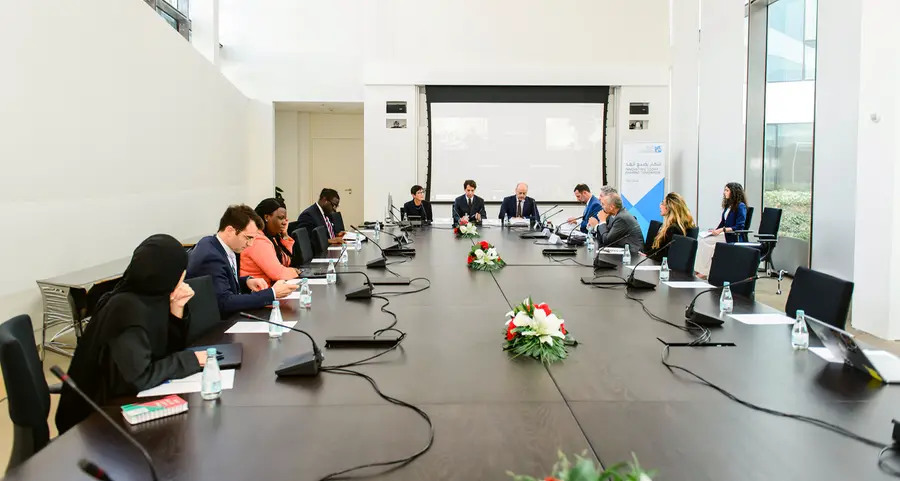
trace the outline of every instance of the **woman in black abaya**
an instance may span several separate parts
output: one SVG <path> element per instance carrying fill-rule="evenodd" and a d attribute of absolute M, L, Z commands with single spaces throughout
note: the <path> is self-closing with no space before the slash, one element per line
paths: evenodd
<path fill-rule="evenodd" d="M 140 391 L 154 387 L 168 380 L 182 378 L 200 371 L 206 354 L 184 351 L 188 317 L 184 306 L 193 295 L 193 290 L 183 282 L 188 258 L 181 244 L 171 236 L 159 234 L 149 237 L 135 249 L 131 262 L 114 290 L 101 298 L 90 321 L 78 343 L 68 374 L 82 390 L 98 404 L 103 405 L 116 397 L 136 395 Z M 60 434 L 86 418 L 91 412 L 90 407 L 73 391 L 64 385 L 56 416 L 56 423 Z"/>

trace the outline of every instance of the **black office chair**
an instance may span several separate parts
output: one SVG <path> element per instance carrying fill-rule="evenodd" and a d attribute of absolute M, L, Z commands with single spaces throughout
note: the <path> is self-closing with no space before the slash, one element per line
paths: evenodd
<path fill-rule="evenodd" d="M 304 266 L 310 263 L 314 256 L 313 249 L 310 239 L 308 230 L 302 228 L 291 231 L 291 236 L 294 240 L 293 254 L 292 258 L 291 267 L 299 267 Z"/>
<path fill-rule="evenodd" d="M 722 286 L 725 281 L 732 283 L 755 276 L 760 262 L 760 253 L 757 249 L 733 244 L 717 243 L 714 252 L 708 282 L 715 286 Z M 731 288 L 733 294 L 743 296 L 752 299 L 755 291 L 755 280 Z"/>
<path fill-rule="evenodd" d="M 749 207 L 748 205 L 747 210 L 747 212 L 745 217 L 745 221 L 743 229 L 746 230 L 750 230 L 751 228 L 754 211 L 754 207 Z"/>
<path fill-rule="evenodd" d="M 319 226 L 312 230 L 311 241 L 314 256 L 323 257 L 326 255 L 328 246 L 328 234 L 327 227 L 323 226 Z"/>
<path fill-rule="evenodd" d="M 745 236 L 748 234 L 753 234 L 753 241 L 747 242 L 739 242 L 738 245 L 752 247 L 760 251 L 761 261 L 765 262 L 765 270 L 768 277 L 775 270 L 772 261 L 772 255 L 778 239 L 778 233 L 782 216 L 783 209 L 764 207 L 758 233 L 749 230 L 743 231 Z"/>
<path fill-rule="evenodd" d="M 661 228 L 662 224 L 660 221 L 655 220 L 651 220 L 649 224 L 648 230 L 645 239 L 644 246 L 652 246 L 653 242 L 657 235 L 660 228 Z"/>
<path fill-rule="evenodd" d="M 849 312 L 854 286 L 853 282 L 846 281 L 830 275 L 815 271 L 802 266 L 797 268 L 786 304 L 785 311 L 788 316 L 795 317 L 797 309 L 802 309 L 806 314 L 835 327 L 844 329 Z"/>
<path fill-rule="evenodd" d="M 184 281 L 194 290 L 194 295 L 186 304 L 189 314 L 189 321 L 187 333 L 187 343 L 192 344 L 210 330 L 215 327 L 221 322 L 221 318 L 216 291 L 211 276 L 202 276 Z"/>
<path fill-rule="evenodd" d="M 698 240 L 685 236 L 675 235 L 672 243 L 669 247 L 667 258 L 670 270 L 693 274 L 698 246 Z"/>
<path fill-rule="evenodd" d="M 293 232 L 297 229 L 298 229 L 299 222 L 297 221 L 291 221 L 293 222 L 289 222 L 287 231 L 289 234 Z"/>
<path fill-rule="evenodd" d="M 51 389 L 45 379 L 40 358 L 36 346 L 31 319 L 28 315 L 20 315 L 0 325 L 0 363 L 8 398 L 9 415 L 13 425 L 13 445 L 7 472 L 23 463 L 49 443 L 50 439 L 48 422 Z M 58 393 L 60 388 L 57 384 L 52 391 Z"/>
<path fill-rule="evenodd" d="M 345 232 L 345 225 L 342 216 L 341 212 L 334 212 L 330 215 L 332 222 L 335 235 L 341 232 Z"/>
<path fill-rule="evenodd" d="M 699 233 L 699 227 L 694 227 L 687 230 L 686 236 L 693 239 L 698 239 Z"/>

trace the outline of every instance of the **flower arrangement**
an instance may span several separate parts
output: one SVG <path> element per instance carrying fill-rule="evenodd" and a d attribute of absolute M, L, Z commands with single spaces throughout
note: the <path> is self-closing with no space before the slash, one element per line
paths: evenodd
<path fill-rule="evenodd" d="M 498 270 L 505 267 L 506 263 L 500 257 L 494 246 L 486 241 L 482 241 L 477 243 L 471 248 L 467 258 L 467 264 L 469 268 L 481 271 L 491 271 Z"/>
<path fill-rule="evenodd" d="M 556 362 L 567 357 L 567 341 L 575 342 L 568 334 L 564 325 L 564 320 L 555 315 L 546 303 L 535 304 L 530 297 L 507 314 L 506 331 L 504 350 L 513 352 L 514 357 L 525 355 L 539 360 L 544 363 Z"/>
<path fill-rule="evenodd" d="M 577 456 L 574 464 L 570 463 L 564 454 L 559 452 L 560 461 L 553 467 L 554 475 L 542 478 L 545 481 L 652 481 L 651 476 L 655 473 L 644 471 L 640 466 L 636 456 L 632 453 L 633 461 L 629 463 L 620 463 L 603 470 L 592 461 L 581 456 Z M 518 476 L 512 473 L 508 473 L 516 481 L 541 481 L 541 478 L 536 478 L 529 476 Z M 627 468 L 626 472 L 622 471 Z"/>
<path fill-rule="evenodd" d="M 459 221 L 459 225 L 453 229 L 454 233 L 457 237 L 468 238 L 475 238 L 480 236 L 474 223 L 470 223 L 467 219 L 461 218 Z"/>

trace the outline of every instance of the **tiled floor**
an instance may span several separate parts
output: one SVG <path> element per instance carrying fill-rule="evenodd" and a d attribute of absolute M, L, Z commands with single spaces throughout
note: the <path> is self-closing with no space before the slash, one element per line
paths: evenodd
<path fill-rule="evenodd" d="M 756 295 L 757 301 L 783 311 L 791 285 L 791 279 L 785 279 L 782 283 L 782 295 L 776 294 L 778 284 L 773 280 L 762 280 L 757 282 Z M 12 425 L 8 415 L 0 415 L 0 452 L 3 459 L 8 459 L 12 446 Z M 885 341 L 869 334 L 854 330 L 849 329 L 864 342 L 900 355 L 900 342 Z M 49 366 L 58 365 L 66 371 L 69 365 L 69 358 L 54 353 L 48 352 L 44 365 L 46 378 L 50 384 L 58 382 L 49 371 Z M 48 418 L 52 438 L 57 435 L 54 421 L 57 403 L 57 396 L 51 396 L 51 405 L 50 414 Z M 0 398 L 5 398 L 6 394 L 5 385 L 0 382 Z M 0 469 L 4 467 L 4 462 Z"/>

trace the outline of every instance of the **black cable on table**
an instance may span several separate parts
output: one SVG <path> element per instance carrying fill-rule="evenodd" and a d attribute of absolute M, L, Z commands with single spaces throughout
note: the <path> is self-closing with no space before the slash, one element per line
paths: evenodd
<path fill-rule="evenodd" d="M 685 332 L 690 333 L 695 329 L 700 331 L 700 335 L 691 342 L 691 344 L 697 344 L 705 342 L 708 342 L 711 337 L 711 333 L 709 329 L 692 321 L 688 320 L 686 322 L 693 325 L 692 327 L 688 327 L 676 324 L 666 319 L 651 312 L 646 306 L 643 299 L 632 296 L 626 288 L 626 298 L 636 302 L 641 305 L 643 312 L 648 315 L 651 319 L 670 326 Z"/>
<path fill-rule="evenodd" d="M 883 458 L 884 454 L 891 451 L 900 452 L 900 448 L 897 444 L 893 444 L 884 447 L 879 453 L 878 457 L 877 462 L 878 467 L 882 472 L 891 476 L 900 478 L 900 469 L 894 467 L 885 462 Z"/>
<path fill-rule="evenodd" d="M 416 413 L 425 420 L 429 428 L 429 439 L 425 446 L 415 453 L 409 456 L 395 460 L 389 461 L 371 463 L 357 466 L 328 474 L 320 478 L 321 481 L 346 478 L 346 474 L 363 469 L 377 467 L 390 467 L 390 469 L 378 474 L 384 474 L 398 468 L 405 466 L 428 451 L 433 445 L 435 433 L 433 424 L 427 413 L 418 407 L 412 404 L 387 395 L 382 392 L 374 379 L 367 375 L 357 371 L 335 367 L 324 367 L 320 370 L 327 373 L 358 376 L 368 381 L 381 398 L 393 404 L 408 408 Z"/>
<path fill-rule="evenodd" d="M 386 295 L 395 296 L 411 294 L 421 292 L 430 288 L 431 286 L 431 282 L 429 278 L 423 277 L 419 277 L 410 279 L 410 284 L 416 281 L 423 280 L 429 283 L 425 286 L 414 290 L 406 291 L 390 291 L 378 292 L 371 297 L 376 297 L 384 299 Z"/>
<path fill-rule="evenodd" d="M 877 447 L 883 447 L 884 443 L 872 440 L 854 433 L 837 425 L 815 418 L 803 415 L 787 413 L 772 409 L 763 407 L 741 399 L 732 394 L 723 388 L 709 381 L 690 370 L 681 366 L 669 363 L 667 359 L 669 351 L 669 346 L 665 345 L 661 353 L 661 363 L 671 371 L 676 370 L 681 371 L 695 378 L 703 384 L 712 388 L 722 394 L 727 398 L 753 410 L 777 416 L 796 420 L 810 424 L 836 433 L 870 446 Z"/>
<path fill-rule="evenodd" d="M 575 259 L 570 257 L 565 258 L 561 260 L 555 258 L 555 256 L 550 256 L 550 259 L 553 261 L 561 264 L 567 261 L 571 261 L 580 266 L 592 268 L 595 267 L 591 264 L 586 264 L 582 263 Z"/>

